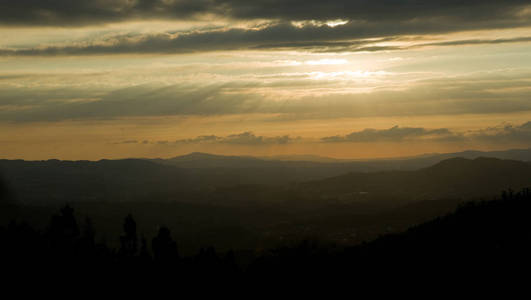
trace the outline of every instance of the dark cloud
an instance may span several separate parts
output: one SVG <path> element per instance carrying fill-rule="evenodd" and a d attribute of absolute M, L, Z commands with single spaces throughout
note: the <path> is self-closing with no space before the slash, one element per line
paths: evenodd
<path fill-rule="evenodd" d="M 222 139 L 222 143 L 234 144 L 249 145 L 274 144 L 286 144 L 293 140 L 288 136 L 281 136 L 271 137 L 257 136 L 250 132 L 243 132 L 245 133 L 229 135 Z"/>
<path fill-rule="evenodd" d="M 0 49 L 0 55 L 7 56 L 49 56 L 74 55 L 136 54 L 153 53 L 160 54 L 183 53 L 228 50 L 257 49 L 276 49 L 293 48 L 324 52 L 335 51 L 371 51 L 394 50 L 401 49 L 396 47 L 387 47 L 369 46 L 378 42 L 391 41 L 394 37 L 366 40 L 372 36 L 356 28 L 343 28 L 313 25 L 299 28 L 289 23 L 275 23 L 258 30 L 238 28 L 234 29 L 174 34 L 167 33 L 138 35 L 123 35 L 111 37 L 96 42 L 57 46 L 41 46 L 34 48 Z M 393 34 L 400 34 L 395 29 Z"/>
<path fill-rule="evenodd" d="M 428 140 L 454 139 L 458 136 L 447 128 L 429 129 L 413 127 L 403 127 L 395 126 L 389 129 L 385 129 L 381 130 L 368 128 L 361 131 L 351 133 L 345 136 L 331 136 L 322 138 L 321 141 L 326 142 L 397 142 L 407 140 L 429 139 Z"/>
<path fill-rule="evenodd" d="M 347 19 L 368 22 L 379 22 L 383 20 L 398 22 L 422 19 L 433 19 L 441 22 L 495 22 L 500 20 L 515 21 L 514 18 L 523 6 L 530 5 L 528 0 L 445 0 L 333 0 L 326 1 L 318 0 L 149 0 L 27 0 L 0 0 L 0 22 L 4 24 L 29 25 L 49 25 L 62 26 L 81 25 L 143 19 L 189 19 L 204 14 L 211 14 L 239 19 L 313 20 Z"/>
<path fill-rule="evenodd" d="M 305 49 L 316 52 L 370 52 L 400 50 L 430 46 L 445 46 L 468 45 L 514 43 L 531 41 L 531 37 L 521 37 L 506 39 L 463 40 L 431 43 L 419 43 L 412 46 L 382 46 L 377 43 L 399 40 L 401 35 L 408 34 L 420 35 L 440 31 L 451 31 L 455 28 L 450 24 L 418 27 L 412 24 L 400 26 L 384 23 L 370 25 L 353 23 L 335 27 L 315 25 L 310 25 L 300 28 L 290 23 L 274 23 L 257 30 L 240 28 L 175 34 L 168 33 L 150 34 L 131 34 L 114 36 L 94 42 L 57 46 L 41 46 L 33 48 L 0 49 L 0 56 L 44 56 L 77 55 L 136 54 L 164 54 L 230 50 L 255 49 Z"/>
<path fill-rule="evenodd" d="M 531 144 L 531 120 L 519 126 L 511 124 L 507 124 L 502 126 L 488 128 L 481 130 L 470 133 L 470 137 L 483 142 L 500 143 L 520 143 Z"/>
<path fill-rule="evenodd" d="M 517 43 L 522 42 L 531 42 L 531 37 L 515 37 L 517 38 L 501 39 L 477 39 L 461 40 L 441 42 L 418 44 L 409 48 L 423 47 L 430 46 L 449 46 L 472 45 L 495 44 Z"/>
<path fill-rule="evenodd" d="M 214 0 L 101 0 L 20 0 L 16 1 L 6 0 L 0 0 L 0 24 L 24 26 L 40 25 L 55 26 L 78 26 L 145 19 L 189 19 L 199 14 L 214 12 L 220 13 L 221 6 L 217 6 Z"/>
<path fill-rule="evenodd" d="M 189 144 L 206 143 L 217 142 L 222 138 L 215 135 L 207 135 L 205 136 L 200 136 L 193 138 L 189 139 L 185 139 L 177 140 L 176 143 L 179 144 Z"/>
<path fill-rule="evenodd" d="M 396 37 L 389 37 L 367 40 L 375 36 L 362 26 L 345 25 L 332 28 L 328 26 L 310 25 L 300 28 L 290 23 L 273 23 L 258 30 L 237 28 L 225 30 L 219 30 L 173 34 L 167 33 L 139 35 L 141 34 L 129 34 L 110 37 L 96 42 L 57 46 L 41 46 L 34 48 L 0 49 L 0 55 L 35 56 L 82 55 L 127 54 L 158 53 L 182 53 L 227 50 L 256 49 L 275 49 L 289 48 L 310 49 L 323 52 L 340 50 L 349 51 L 376 51 L 398 49 L 394 47 L 369 47 L 374 43 L 394 40 Z M 408 30 L 388 30 L 387 35 L 400 34 Z"/>
<path fill-rule="evenodd" d="M 330 1 L 312 0 L 260 0 L 256 1 L 222 0 L 114 0 L 110 1 L 24 0 L 14 1 L 0 0 L 0 25 L 45 25 L 68 26 L 142 19 L 175 19 L 192 18 L 200 14 L 215 14 L 241 19 L 264 19 L 272 21 L 258 29 L 226 28 L 216 30 L 196 31 L 185 33 L 165 33 L 145 35 L 131 34 L 113 37 L 102 41 L 62 46 L 41 46 L 34 48 L 6 49 L 0 50 L 0 55 L 78 55 L 128 53 L 178 53 L 200 51 L 276 48 L 310 48 L 315 51 L 377 51 L 402 49 L 396 47 L 372 45 L 363 39 L 372 38 L 394 38 L 406 35 L 416 35 L 496 28 L 513 28 L 531 25 L 530 13 L 525 13 L 524 7 L 530 7 L 529 1 L 512 0 L 508 1 L 461 1 L 453 0 L 445 1 L 395 0 L 372 1 L 364 0 L 334 0 Z M 529 41 L 529 37 L 509 40 L 475 40 L 431 44 L 436 45 L 500 43 Z M 334 27 L 326 26 L 322 21 L 339 19 L 349 20 L 346 24 Z M 297 20 L 322 20 L 319 22 L 302 22 L 303 26 L 297 26 L 291 23 Z"/>
<path fill-rule="evenodd" d="M 178 140 L 174 143 L 179 144 L 193 144 L 216 143 L 224 144 L 243 145 L 260 145 L 283 144 L 287 144 L 298 139 L 292 138 L 288 135 L 282 136 L 269 137 L 263 136 L 257 136 L 251 132 L 245 132 L 238 134 L 234 134 L 222 137 L 222 136 L 211 135 L 203 136 L 199 136 L 195 138 Z"/>
<path fill-rule="evenodd" d="M 125 140 L 127 141 L 123 141 L 114 143 L 115 144 L 135 144 L 140 143 L 136 140 Z"/>
<path fill-rule="evenodd" d="M 339 135 L 320 138 L 322 143 L 342 143 L 347 142 L 356 143 L 367 142 L 365 143 L 378 142 L 408 142 L 423 141 L 472 143 L 503 144 L 508 144 L 513 145 L 515 144 L 531 146 L 531 120 L 521 125 L 506 124 L 501 126 L 493 127 L 461 133 L 452 131 L 446 128 L 429 129 L 421 127 L 401 127 L 397 126 L 387 129 L 373 129 L 369 128 L 343 136 Z"/>
<path fill-rule="evenodd" d="M 314 142 L 323 143 L 363 143 L 386 142 L 394 143 L 409 142 L 419 142 L 424 141 L 444 143 L 451 142 L 455 143 L 482 144 L 493 144 L 524 145 L 531 146 L 531 121 L 519 125 L 508 124 L 476 130 L 464 132 L 456 132 L 446 128 L 438 128 L 432 129 L 421 127 L 403 127 L 395 126 L 388 129 L 376 129 L 368 128 L 345 135 L 340 135 L 324 137 Z M 274 145 L 281 145 L 300 142 L 311 143 L 311 140 L 304 140 L 299 137 L 292 137 L 288 135 L 280 136 L 258 136 L 251 132 L 244 132 L 237 134 L 233 134 L 225 136 L 211 135 L 198 136 L 194 138 L 176 140 L 172 142 L 166 140 L 154 142 L 157 144 L 170 146 L 174 145 L 193 144 L 220 144 L 253 146 Z M 137 143 L 136 141 L 123 141 L 115 144 L 128 144 Z M 143 144 L 148 144 L 148 141 L 144 141 Z"/>
<path fill-rule="evenodd" d="M 458 20 L 463 21 L 488 20 L 492 21 L 492 15 L 502 18 L 514 15 L 522 6 L 528 5 L 529 1 L 521 0 L 498 1 L 494 0 L 448 0 L 444 1 L 434 0 L 334 0 L 327 1 L 315 0 L 261 0 L 255 1 L 237 0 L 219 1 L 220 2 L 228 3 L 229 15 L 239 18 L 275 18 L 291 20 L 319 20 L 344 19 L 370 21 L 380 21 L 384 20 L 397 21 L 421 19 L 438 19 L 442 21 Z"/>

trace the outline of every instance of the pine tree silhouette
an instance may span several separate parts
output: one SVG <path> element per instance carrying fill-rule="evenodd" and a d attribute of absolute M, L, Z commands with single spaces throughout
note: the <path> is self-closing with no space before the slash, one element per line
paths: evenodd
<path fill-rule="evenodd" d="M 159 230 L 158 234 L 152 241 L 152 249 L 155 261 L 162 262 L 173 262 L 179 258 L 176 242 L 172 239 L 170 230 L 166 227 L 162 226 Z"/>
<path fill-rule="evenodd" d="M 130 214 L 125 218 L 123 227 L 125 235 L 120 237 L 121 246 L 120 250 L 120 254 L 126 257 L 132 257 L 136 255 L 137 251 L 137 241 L 138 243 L 136 224 L 131 214 Z"/>

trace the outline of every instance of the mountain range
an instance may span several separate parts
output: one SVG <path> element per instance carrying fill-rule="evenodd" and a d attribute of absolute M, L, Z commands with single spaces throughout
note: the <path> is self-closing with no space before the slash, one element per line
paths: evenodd
<path fill-rule="evenodd" d="M 88 161 L 64 161 L 54 160 L 42 161 L 0 160 L 0 171 L 15 196 L 24 203 L 39 203 L 77 201 L 230 201 L 238 198 L 240 203 L 246 199 L 274 198 L 279 201 L 291 198 L 336 199 L 347 201 L 357 201 L 375 198 L 422 200 L 455 197 L 481 197 L 497 194 L 503 189 L 511 188 L 516 189 L 531 185 L 530 163 L 522 161 L 531 159 L 531 149 L 491 152 L 468 151 L 458 153 L 425 155 L 417 157 L 389 160 L 347 161 L 320 162 L 303 160 L 276 160 L 251 157 L 225 156 L 197 153 L 166 159 L 135 159 Z M 485 154 L 491 158 L 476 158 Z"/>

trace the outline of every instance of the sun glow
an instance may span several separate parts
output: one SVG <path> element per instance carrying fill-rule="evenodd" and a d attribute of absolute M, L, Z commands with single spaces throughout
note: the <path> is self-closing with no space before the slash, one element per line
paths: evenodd
<path fill-rule="evenodd" d="M 343 65 L 348 63 L 349 61 L 345 59 L 321 59 L 319 60 L 310 60 L 305 62 L 305 64 L 310 65 Z"/>
<path fill-rule="evenodd" d="M 326 26 L 327 25 L 330 27 L 334 27 L 344 25 L 348 23 L 350 21 L 338 19 L 337 20 L 333 20 L 326 22 Z"/>

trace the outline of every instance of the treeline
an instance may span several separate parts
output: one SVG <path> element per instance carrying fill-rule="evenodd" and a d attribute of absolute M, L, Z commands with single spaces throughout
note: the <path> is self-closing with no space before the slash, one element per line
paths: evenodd
<path fill-rule="evenodd" d="M 196 255 L 190 257 L 180 257 L 176 241 L 172 238 L 170 229 L 164 226 L 160 227 L 157 235 L 150 240 L 137 235 L 137 225 L 132 215 L 126 216 L 123 225 L 123 233 L 119 238 L 121 246 L 117 249 L 112 249 L 104 242 L 96 242 L 96 234 L 91 220 L 87 218 L 80 225 L 74 215 L 74 211 L 70 206 L 66 206 L 61 209 L 59 214 L 52 216 L 48 228 L 43 232 L 39 232 L 24 222 L 11 221 L 6 227 L 0 227 L 0 254 L 3 266 L 15 269 L 26 268 L 36 269 L 65 268 L 80 271 L 87 268 L 120 271 L 131 269 L 142 270 L 146 272 L 150 269 L 162 269 L 171 270 L 175 273 L 191 275 L 195 273 L 202 274 L 231 274 L 236 275 L 241 270 L 237 267 L 233 251 L 219 255 L 213 247 L 202 248 Z"/>
<path fill-rule="evenodd" d="M 322 276 L 326 274 L 343 274 L 352 277 L 383 276 L 399 276 L 404 271 L 428 274 L 445 271 L 457 271 L 461 274 L 474 274 L 512 267 L 525 267 L 531 248 L 530 219 L 531 190 L 525 189 L 517 193 L 510 191 L 504 192 L 500 198 L 490 201 L 468 203 L 461 206 L 453 213 L 416 226 L 402 233 L 383 236 L 375 240 L 354 247 L 344 248 L 307 241 L 292 247 L 283 247 L 255 254 L 245 265 L 238 263 L 239 254 L 232 251 L 220 254 L 212 247 L 201 249 L 196 255 L 184 257 L 180 255 L 177 242 L 173 239 L 169 227 L 160 227 L 157 235 L 150 239 L 138 235 L 136 223 L 132 215 L 126 216 L 123 223 L 123 234 L 119 237 L 120 247 L 113 250 L 103 242 L 96 242 L 96 235 L 90 218 L 80 222 L 75 218 L 73 209 L 66 205 L 59 213 L 51 217 L 48 228 L 41 232 L 22 222 L 13 221 L 5 227 L 0 227 L 0 260 L 4 268 L 32 270 L 47 270 L 51 268 L 66 268 L 76 273 L 94 269 L 133 274 L 170 274 L 171 276 L 229 278 L 235 277 L 246 278 L 275 276 L 288 279 L 294 276 Z"/>

